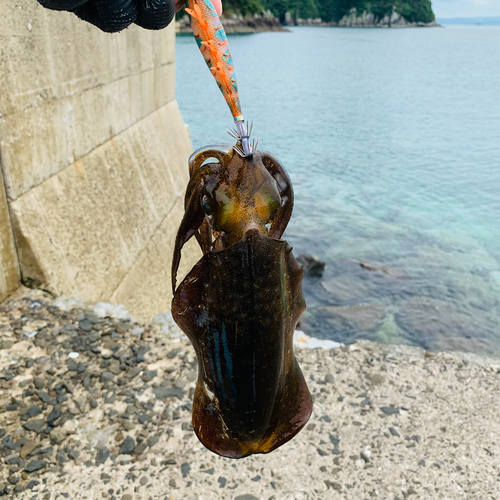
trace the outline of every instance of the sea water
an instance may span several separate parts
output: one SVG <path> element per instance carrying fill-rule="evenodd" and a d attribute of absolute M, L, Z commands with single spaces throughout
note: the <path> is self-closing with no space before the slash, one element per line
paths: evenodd
<path fill-rule="evenodd" d="M 294 254 L 314 253 L 327 264 L 322 277 L 304 277 L 304 290 L 308 307 L 300 327 L 311 336 L 345 342 L 366 338 L 383 342 L 412 344 L 435 350 L 462 350 L 491 354 L 500 352 L 500 26 L 449 26 L 442 28 L 378 29 L 338 28 L 294 28 L 287 32 L 229 36 L 244 116 L 255 124 L 253 136 L 259 139 L 259 148 L 273 153 L 288 170 L 295 188 L 295 209 L 284 237 L 294 246 Z M 225 132 L 231 125 L 231 115 L 191 36 L 177 36 L 176 96 L 185 121 L 189 125 L 194 148 L 232 140 Z"/>

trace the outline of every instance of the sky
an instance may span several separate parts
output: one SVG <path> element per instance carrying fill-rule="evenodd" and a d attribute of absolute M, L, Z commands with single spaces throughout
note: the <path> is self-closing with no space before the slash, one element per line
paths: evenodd
<path fill-rule="evenodd" d="M 432 5 L 436 18 L 467 17 L 500 16 L 500 0 L 432 0 Z"/>

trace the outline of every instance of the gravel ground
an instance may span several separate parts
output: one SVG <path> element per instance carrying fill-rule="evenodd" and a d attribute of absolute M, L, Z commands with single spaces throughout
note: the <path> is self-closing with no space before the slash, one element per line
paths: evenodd
<path fill-rule="evenodd" d="M 56 301 L 41 292 L 24 289 L 0 306 L 0 496 L 24 499 L 108 499 L 112 500 L 171 499 L 195 500 L 212 499 L 248 500 L 263 499 L 500 499 L 500 360 L 460 354 L 434 353 L 403 346 L 386 346 L 365 341 L 337 349 L 295 349 L 314 399 L 314 412 L 305 429 L 289 443 L 268 455 L 256 455 L 237 461 L 219 457 L 206 450 L 197 439 L 191 427 L 191 403 L 197 371 L 194 352 L 186 338 L 181 337 L 165 315 L 163 324 L 137 325 L 123 309 L 97 305 Z"/>

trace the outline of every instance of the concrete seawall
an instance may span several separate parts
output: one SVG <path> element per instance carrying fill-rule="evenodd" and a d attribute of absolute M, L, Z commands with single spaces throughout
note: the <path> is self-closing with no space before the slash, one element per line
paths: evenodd
<path fill-rule="evenodd" d="M 0 188 L 0 300 L 14 290 L 22 279 L 24 283 L 49 290 L 56 295 L 70 295 L 89 300 L 101 300 L 124 303 L 135 317 L 145 320 L 170 307 L 170 263 L 175 232 L 183 212 L 183 193 L 188 180 L 187 159 L 191 150 L 190 138 L 175 101 L 175 35 L 173 26 L 159 32 L 149 32 L 133 26 L 119 34 L 106 34 L 68 13 L 48 11 L 32 1 L 24 3 L 6 2 L 0 4 L 0 150 L 2 173 Z M 186 250 L 185 271 L 198 255 L 192 245 Z"/>

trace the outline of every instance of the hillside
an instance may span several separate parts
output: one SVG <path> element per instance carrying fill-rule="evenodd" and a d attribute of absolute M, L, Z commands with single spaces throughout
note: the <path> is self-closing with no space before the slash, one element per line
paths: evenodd
<path fill-rule="evenodd" d="M 354 13 L 359 17 L 364 13 L 373 15 L 374 23 L 395 12 L 401 16 L 409 23 L 432 23 L 435 19 L 430 0 L 316 0 L 305 0 L 301 2 L 294 0 L 227 0 L 223 1 L 225 16 L 228 17 L 235 12 L 245 15 L 259 14 L 264 10 L 269 10 L 285 24 L 288 12 L 292 19 L 320 19 L 324 22 L 331 23 L 339 23 L 344 17 Z"/>

